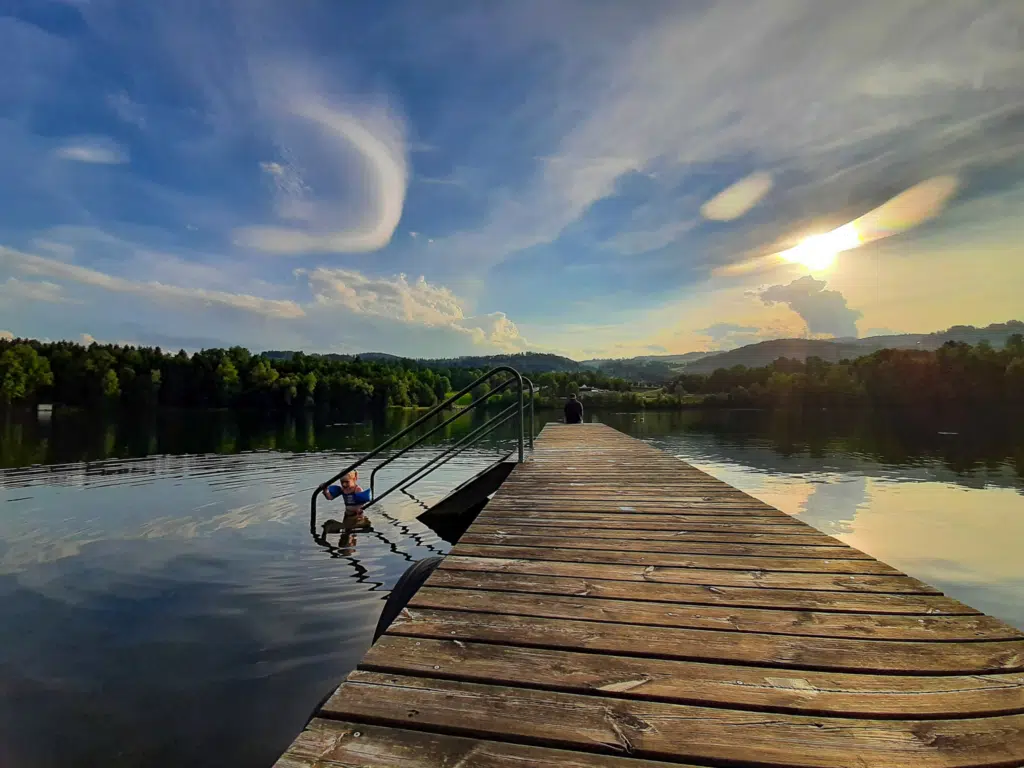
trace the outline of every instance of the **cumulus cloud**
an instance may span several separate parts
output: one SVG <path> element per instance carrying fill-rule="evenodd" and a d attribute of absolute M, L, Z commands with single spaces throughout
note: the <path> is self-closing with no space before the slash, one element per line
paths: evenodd
<path fill-rule="evenodd" d="M 787 305 L 803 319 L 810 334 L 830 335 L 836 337 L 856 337 L 858 333 L 856 323 L 863 313 L 848 306 L 845 297 L 838 291 L 826 289 L 827 282 L 807 275 L 788 284 L 771 286 L 760 291 L 758 295 L 768 305 L 779 303 Z"/>
<path fill-rule="evenodd" d="M 54 152 L 55 156 L 61 159 L 83 163 L 113 165 L 127 163 L 129 159 L 128 153 L 113 140 L 103 137 L 82 137 L 70 141 L 57 148 Z"/>
<path fill-rule="evenodd" d="M 5 340 L 9 341 L 14 339 L 14 335 L 12 332 L 5 330 L 0 330 L 0 340 Z"/>
<path fill-rule="evenodd" d="M 119 293 L 133 294 L 147 298 L 179 303 L 220 306 L 278 318 L 295 318 L 304 315 L 303 309 L 295 302 L 193 287 L 185 287 L 154 281 L 129 280 L 92 269 L 0 246 L 0 261 L 23 273 L 74 282 Z"/>
<path fill-rule="evenodd" d="M 405 354 L 414 354 L 416 345 L 424 345 L 443 354 L 456 354 L 468 344 L 506 351 L 524 351 L 528 345 L 515 323 L 502 312 L 473 314 L 466 311 L 466 302 L 446 286 L 430 282 L 423 276 L 411 279 L 405 275 L 373 276 L 349 269 L 323 267 L 295 272 L 309 290 L 311 299 L 301 302 L 219 290 L 203 286 L 224 284 L 223 276 L 205 265 L 196 265 L 171 257 L 171 265 L 164 269 L 162 254 L 153 254 L 148 274 L 162 279 L 132 279 L 38 255 L 0 246 L 0 265 L 30 276 L 42 277 L 145 298 L 182 312 L 182 329 L 203 324 L 199 313 L 205 307 L 226 307 L 284 323 L 260 327 L 286 335 L 292 345 L 305 348 L 367 350 L 380 344 L 374 339 L 387 339 L 389 348 L 402 348 Z M 0 285 L 0 298 L 66 301 L 63 285 L 45 280 L 28 280 L 12 277 Z M 134 336 L 151 340 L 155 336 L 142 326 L 132 329 Z M 175 274 L 188 276 L 190 287 L 168 282 Z M 234 337 L 221 343 L 239 343 Z"/>
<path fill-rule="evenodd" d="M 483 315 L 467 316 L 463 308 L 463 302 L 447 287 L 430 283 L 422 275 L 411 282 L 405 274 L 383 277 L 368 276 L 351 269 L 321 267 L 309 272 L 299 269 L 298 274 L 307 276 L 315 303 L 321 308 L 343 309 L 356 315 L 389 320 L 412 325 L 452 329 L 470 336 L 474 342 L 491 344 L 504 349 L 524 349 L 527 341 L 519 334 L 517 326 L 504 313 L 498 312 Z"/>
<path fill-rule="evenodd" d="M 508 351 L 525 351 L 528 346 L 526 339 L 521 336 L 515 323 L 502 312 L 495 312 L 484 315 L 479 315 L 466 318 L 455 325 L 469 333 L 473 338 L 475 343 L 483 343 L 490 344 Z"/>

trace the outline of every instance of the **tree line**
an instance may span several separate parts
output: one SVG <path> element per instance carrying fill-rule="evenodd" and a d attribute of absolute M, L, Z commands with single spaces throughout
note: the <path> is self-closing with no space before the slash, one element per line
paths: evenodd
<path fill-rule="evenodd" d="M 485 370 L 457 366 L 428 365 L 405 359 L 370 360 L 348 359 L 295 352 L 284 359 L 255 355 L 243 347 L 204 350 L 190 355 L 183 350 L 171 355 L 156 347 L 141 347 L 16 339 L 0 341 L 0 403 L 28 403 L 49 402 L 80 407 L 115 405 L 130 407 L 226 407 L 280 410 L 315 407 L 358 413 L 383 410 L 389 407 L 433 406 L 481 377 Z M 584 385 L 624 390 L 629 384 L 594 370 L 570 373 L 540 373 L 534 383 L 562 397 Z M 503 380 L 501 376 L 476 388 L 467 398 L 480 397 Z M 498 404 L 515 396 L 511 387 L 494 401 Z"/>
<path fill-rule="evenodd" d="M 793 405 L 828 406 L 873 405 L 913 408 L 956 405 L 982 407 L 1005 406 L 1024 406 L 1024 335 L 1012 334 L 1000 350 L 983 341 L 975 345 L 952 341 L 933 351 L 898 349 L 883 349 L 855 359 L 830 363 L 813 356 L 804 361 L 782 358 L 765 367 L 749 368 L 742 366 L 716 370 L 710 375 L 681 375 L 665 391 L 677 397 L 696 394 L 705 395 L 705 404 L 766 407 Z"/>
<path fill-rule="evenodd" d="M 355 413 L 378 412 L 392 406 L 433 406 L 483 375 L 482 369 L 438 366 L 405 359 L 365 360 L 295 353 L 286 359 L 270 359 L 239 347 L 170 354 L 156 348 L 14 339 L 0 341 L 0 404 L 50 402 L 86 408 L 107 404 L 131 407 L 225 407 L 283 410 L 318 407 Z M 636 392 L 628 381 L 595 369 L 534 374 L 539 406 L 560 406 L 566 396 L 587 387 L 599 390 L 582 396 L 593 407 L 668 408 L 703 405 L 756 407 L 877 405 L 916 407 L 954 404 L 975 406 L 1024 405 L 1024 335 L 1014 333 L 1000 350 L 987 343 L 948 342 L 936 351 L 885 349 L 856 359 L 830 363 L 812 356 L 805 361 L 782 358 L 765 367 L 736 366 L 707 375 L 681 374 L 658 392 Z M 501 376 L 478 387 L 460 402 L 478 398 L 503 381 Z M 515 395 L 512 387 L 493 398 L 495 406 L 511 403 Z"/>

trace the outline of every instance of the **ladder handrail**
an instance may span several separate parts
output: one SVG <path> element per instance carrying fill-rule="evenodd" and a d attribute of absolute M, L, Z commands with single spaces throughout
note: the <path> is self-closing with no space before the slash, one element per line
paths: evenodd
<path fill-rule="evenodd" d="M 479 427 L 439 454 L 398 483 L 403 490 L 418 482 L 471 446 L 498 427 L 502 425 L 515 416 L 515 403 L 502 411 Z"/>
<path fill-rule="evenodd" d="M 534 419 L 535 421 L 534 409 L 535 389 L 531 380 L 523 375 L 522 379 L 529 389 L 529 405 L 530 413 L 529 446 L 532 452 L 534 445 L 535 428 Z"/>
<path fill-rule="evenodd" d="M 318 497 L 329 485 L 350 472 L 358 468 L 450 406 L 463 396 L 481 384 L 501 373 L 511 374 L 511 378 L 494 390 L 490 391 L 467 406 L 417 440 L 413 445 L 417 445 L 440 428 L 482 404 L 495 393 L 503 391 L 512 384 L 516 385 L 517 401 L 512 407 L 516 408 L 517 424 L 518 463 L 522 463 L 525 458 L 524 421 L 524 381 L 529 383 L 531 398 L 531 447 L 533 439 L 533 402 L 534 388 L 532 383 L 511 366 L 498 366 L 484 374 L 430 410 L 410 425 L 386 440 L 361 458 L 316 487 L 311 495 L 310 508 L 310 533 L 316 536 L 317 503 Z M 382 495 L 392 492 L 393 487 Z"/>
<path fill-rule="evenodd" d="M 370 474 L 370 486 L 371 494 L 375 489 L 375 476 L 378 471 L 420 444 L 437 432 L 461 417 L 464 413 L 473 409 L 484 402 L 492 396 L 501 392 L 508 388 L 514 380 L 510 379 L 468 404 L 464 409 L 458 411 L 426 432 L 414 441 L 389 456 L 375 466 Z"/>

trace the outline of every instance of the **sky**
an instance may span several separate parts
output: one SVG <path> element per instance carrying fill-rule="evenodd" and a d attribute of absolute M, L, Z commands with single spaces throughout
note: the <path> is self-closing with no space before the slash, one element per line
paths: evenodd
<path fill-rule="evenodd" d="M 518 0 L 508 3 L 303 0 L 289 3 L 260 0 L 0 0 L 0 305 L 0 335 L 154 345 L 173 350 L 223 346 L 435 357 L 537 350 L 583 359 L 726 349 L 771 338 L 868 336 L 1024 319 L 1024 8 L 1020 0 L 862 0 L 645 0 Z"/>

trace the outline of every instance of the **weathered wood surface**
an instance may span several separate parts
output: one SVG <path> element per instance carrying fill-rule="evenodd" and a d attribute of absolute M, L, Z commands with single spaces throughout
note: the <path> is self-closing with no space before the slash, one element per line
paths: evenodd
<path fill-rule="evenodd" d="M 939 594 L 938 590 L 913 578 L 905 576 L 882 576 L 836 573 L 792 573 L 758 569 L 743 571 L 662 566 L 658 565 L 594 563 L 574 555 L 560 554 L 558 561 L 517 558 L 462 555 L 468 548 L 447 556 L 442 566 L 467 570 L 490 571 L 538 575 L 573 576 L 643 582 L 668 583 L 714 586 L 742 586 L 768 589 L 927 594 Z"/>
<path fill-rule="evenodd" d="M 853 549 L 845 544 L 823 534 L 800 534 L 802 538 L 790 538 L 793 534 L 778 531 L 764 532 L 750 532 L 743 530 L 735 530 L 735 526 L 728 526 L 723 530 L 707 532 L 673 526 L 666 530 L 630 529 L 625 536 L 621 527 L 599 527 L 595 526 L 567 528 L 563 527 L 516 522 L 505 525 L 478 521 L 463 537 L 462 541 L 469 543 L 470 537 L 488 535 L 541 537 L 558 537 L 578 541 L 613 539 L 619 544 L 638 544 L 648 541 L 665 541 L 679 543 L 738 543 L 750 546 L 762 544 L 777 545 L 784 548 L 811 546 L 828 547 L 846 550 Z"/>
<path fill-rule="evenodd" d="M 760 667 L 592 654 L 559 650 L 485 644 L 468 641 L 435 640 L 388 635 L 380 640 L 367 654 L 361 666 L 367 670 L 496 684 L 522 685 L 560 691 L 703 705 L 775 710 L 788 712 L 902 719 L 910 708 L 916 718 L 950 718 L 1014 713 L 1024 710 L 1024 673 L 967 676 L 879 675 L 804 670 L 788 673 Z"/>
<path fill-rule="evenodd" d="M 442 766 L 446 768 L 531 768 L 689 768 L 683 764 L 615 757 L 510 743 L 490 741 L 318 718 L 311 721 L 289 750 L 276 764 L 276 768 L 420 768 Z"/>
<path fill-rule="evenodd" d="M 1020 639 L 1021 633 L 1002 622 L 985 615 L 900 615 L 864 614 L 759 608 L 700 606 L 682 606 L 672 602 L 651 602 L 571 596 L 513 593 L 504 594 L 499 602 L 495 600 L 493 591 L 484 589 L 451 589 L 449 584 L 422 587 L 409 604 L 410 614 L 415 607 L 548 618 L 561 618 L 631 624 L 778 634 L 850 638 L 947 641 L 968 641 L 1002 639 Z"/>
<path fill-rule="evenodd" d="M 365 767 L 441 768 L 476 767 L 656 768 L 685 765 L 941 768 L 1024 765 L 1024 634 L 652 447 L 600 425 L 551 425 L 542 432 L 530 462 L 518 466 L 458 545 L 281 758 L 277 768 Z"/>
<path fill-rule="evenodd" d="M 620 534 L 619 539 L 608 539 L 597 537 L 577 537 L 560 534 L 549 536 L 514 533 L 474 533 L 466 533 L 460 540 L 460 545 L 473 544 L 495 546 L 511 546 L 537 548 L 608 550 L 620 552 L 669 553 L 734 556 L 760 556 L 775 559 L 793 558 L 859 560 L 883 567 L 885 572 L 894 572 L 892 568 L 879 563 L 868 555 L 851 547 L 808 544 L 773 545 L 772 549 L 765 549 L 764 545 L 735 542 L 696 542 L 689 538 L 671 541 L 625 538 Z"/>
<path fill-rule="evenodd" d="M 654 759 L 743 762 L 755 757 L 758 765 L 845 768 L 852 766 L 920 766 L 944 768 L 955 766 L 1006 765 L 1024 749 L 1024 714 L 938 720 L 875 720 L 759 712 L 562 693 L 518 687 L 488 685 L 356 670 L 324 706 L 321 715 L 386 724 L 414 724 L 420 728 L 500 740 L 509 738 L 560 747 L 621 753 Z"/>

